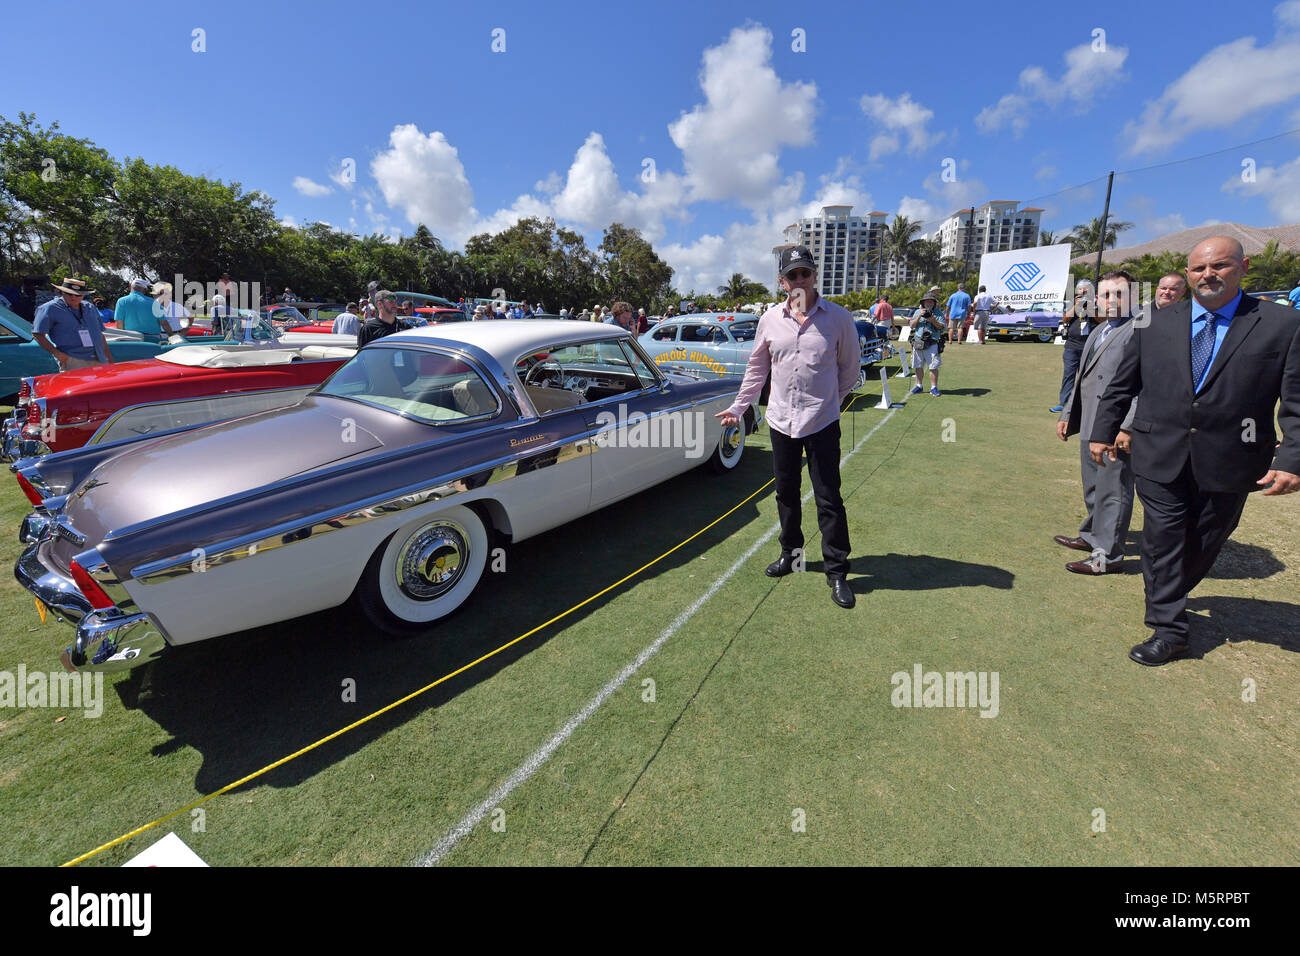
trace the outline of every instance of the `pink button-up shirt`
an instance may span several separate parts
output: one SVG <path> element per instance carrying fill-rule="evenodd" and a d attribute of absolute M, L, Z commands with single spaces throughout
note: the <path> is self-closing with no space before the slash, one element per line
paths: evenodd
<path fill-rule="evenodd" d="M 790 437 L 799 438 L 814 434 L 838 420 L 842 400 L 856 386 L 861 366 L 861 349 L 856 327 L 849 311 L 819 296 L 801 325 L 784 302 L 771 308 L 759 320 L 755 340 L 737 399 L 727 411 L 738 417 L 758 399 L 770 370 L 772 383 L 766 416 L 769 426 Z"/>

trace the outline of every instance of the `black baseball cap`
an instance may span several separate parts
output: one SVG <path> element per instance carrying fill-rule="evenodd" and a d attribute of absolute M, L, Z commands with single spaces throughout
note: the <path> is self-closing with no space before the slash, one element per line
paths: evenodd
<path fill-rule="evenodd" d="M 792 270 L 798 268 L 807 268 L 815 272 L 817 267 L 810 251 L 806 246 L 797 245 L 782 250 L 779 260 L 779 276 L 784 277 Z"/>

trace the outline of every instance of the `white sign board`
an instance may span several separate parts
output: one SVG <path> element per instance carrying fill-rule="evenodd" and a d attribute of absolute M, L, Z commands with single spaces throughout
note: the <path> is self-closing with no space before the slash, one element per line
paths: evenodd
<path fill-rule="evenodd" d="M 1036 300 L 1071 301 L 1069 263 L 1071 247 L 1068 243 L 985 254 L 981 258 L 979 284 L 987 287 L 988 294 L 1021 312 Z"/>
<path fill-rule="evenodd" d="M 123 867 L 207 867 L 206 863 L 178 837 L 174 833 L 170 833 L 124 864 Z"/>

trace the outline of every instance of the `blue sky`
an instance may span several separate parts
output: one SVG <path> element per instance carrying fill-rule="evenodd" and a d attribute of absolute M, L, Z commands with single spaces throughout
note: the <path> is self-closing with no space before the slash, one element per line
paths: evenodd
<path fill-rule="evenodd" d="M 556 3 L 140 2 L 129 5 L 27 4 L 5 11 L 10 53 L 0 112 L 11 119 L 22 109 L 111 151 L 265 191 L 287 222 L 323 221 L 353 232 L 411 233 L 419 221 L 456 249 L 474 232 L 499 229 L 525 214 L 551 215 L 598 243 L 603 227 L 615 219 L 641 228 L 676 271 L 676 286 L 706 290 L 737 270 L 770 282 L 772 249 L 789 223 L 831 201 L 934 221 L 975 200 L 1014 199 L 1046 209 L 1042 227 L 1060 232 L 1101 213 L 1106 171 L 1137 169 L 1222 151 L 1206 158 L 1117 177 L 1111 213 L 1135 224 L 1121 246 L 1212 220 L 1266 226 L 1300 221 L 1300 135 L 1229 148 L 1300 127 L 1300 2 L 1048 5 L 1021 3 Z M 29 37 L 34 56 L 14 50 L 17 37 Z"/>

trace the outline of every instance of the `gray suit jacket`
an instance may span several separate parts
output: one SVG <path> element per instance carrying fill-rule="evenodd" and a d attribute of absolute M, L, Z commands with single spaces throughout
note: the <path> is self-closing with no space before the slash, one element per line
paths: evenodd
<path fill-rule="evenodd" d="M 1118 327 L 1101 342 L 1101 334 L 1108 324 L 1104 322 L 1092 329 L 1085 343 L 1074 389 L 1062 410 L 1059 420 L 1067 422 L 1067 437 L 1080 432 L 1086 440 L 1092 434 L 1094 422 L 1101 397 L 1112 380 L 1133 334 L 1135 320 L 1131 319 Z M 1130 404 L 1120 429 L 1130 431 L 1137 405 L 1135 397 Z"/>

